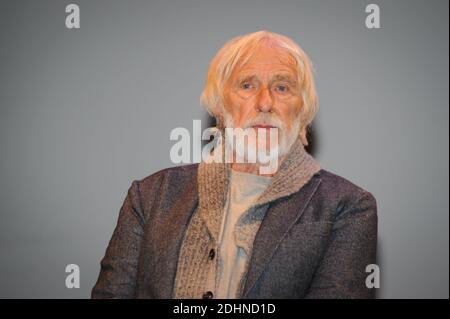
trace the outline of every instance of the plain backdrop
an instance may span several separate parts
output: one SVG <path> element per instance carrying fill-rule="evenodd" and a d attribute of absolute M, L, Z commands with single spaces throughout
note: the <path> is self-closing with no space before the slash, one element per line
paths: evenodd
<path fill-rule="evenodd" d="M 308 53 L 315 66 L 320 109 L 314 123 L 312 153 L 324 168 L 344 177 L 373 193 L 377 200 L 379 217 L 379 263 L 381 270 L 381 287 L 376 295 L 380 298 L 449 298 L 449 34 L 448 1 L 401 1 L 323 0 L 291 1 L 242 0 L 76 1 L 81 11 L 81 28 L 70 30 L 65 27 L 65 7 L 72 1 L 2 1 L 0 14 L 0 298 L 88 298 L 99 273 L 100 262 L 117 221 L 118 213 L 131 182 L 173 165 L 170 160 L 170 132 L 175 126 L 191 129 L 193 119 L 201 119 L 206 128 L 210 120 L 198 102 L 209 62 L 220 47 L 232 37 L 264 29 L 289 36 Z M 381 28 L 368 30 L 365 25 L 365 6 L 372 2 L 381 8 Z M 73 263 L 80 266 L 81 288 L 67 290 L 65 266 Z"/>

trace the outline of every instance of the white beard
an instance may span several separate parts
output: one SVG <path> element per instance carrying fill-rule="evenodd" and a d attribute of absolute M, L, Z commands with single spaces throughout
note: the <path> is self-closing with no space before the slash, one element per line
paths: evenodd
<path fill-rule="evenodd" d="M 284 123 L 275 117 L 263 115 L 245 123 L 242 128 L 244 131 L 248 129 L 252 130 L 251 126 L 258 124 L 265 124 L 272 125 L 278 128 L 278 139 L 272 140 L 271 138 L 269 145 L 270 149 L 268 151 L 264 146 L 262 149 L 258 148 L 258 141 L 249 139 L 248 143 L 240 145 L 233 146 L 235 141 L 225 138 L 226 147 L 233 147 L 233 148 L 237 155 L 244 157 L 245 155 L 252 154 L 257 154 L 256 159 L 257 160 L 261 158 L 269 158 L 272 160 L 271 156 L 283 157 L 287 154 L 299 136 L 300 130 L 300 120 L 296 119 L 289 131 Z M 226 128 L 236 128 L 235 124 L 231 116 L 226 112 L 224 118 Z M 270 156 L 266 154 L 270 152 Z"/>

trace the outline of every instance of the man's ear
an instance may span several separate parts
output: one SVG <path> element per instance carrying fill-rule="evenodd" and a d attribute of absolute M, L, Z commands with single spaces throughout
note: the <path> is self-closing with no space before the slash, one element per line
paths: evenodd
<path fill-rule="evenodd" d="M 224 130 L 225 128 L 224 120 L 223 115 L 219 114 L 215 116 L 216 123 L 216 127 L 220 130 Z"/>
<path fill-rule="evenodd" d="M 303 145 L 306 146 L 308 145 L 307 136 L 306 138 L 307 134 L 307 128 L 305 125 L 301 130 L 300 134 L 300 138 Z"/>

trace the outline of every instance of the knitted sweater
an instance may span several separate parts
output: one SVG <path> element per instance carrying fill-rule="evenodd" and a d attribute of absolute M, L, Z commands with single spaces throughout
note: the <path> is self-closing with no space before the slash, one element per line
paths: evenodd
<path fill-rule="evenodd" d="M 230 170 L 230 164 L 201 162 L 199 166 L 197 178 L 198 182 L 199 204 L 190 221 L 182 243 L 178 261 L 173 298 L 201 298 L 206 291 L 214 292 L 218 282 L 218 267 L 217 258 L 211 260 L 208 256 L 211 249 L 217 250 L 219 244 L 218 239 L 227 195 Z M 286 158 L 281 164 L 271 183 L 255 203 L 249 208 L 245 218 L 239 220 L 235 230 L 235 236 L 237 244 L 245 249 L 251 257 L 253 242 L 256 234 L 270 204 L 278 199 L 288 196 L 300 190 L 320 168 L 319 164 L 312 156 L 307 153 L 299 138 L 293 145 Z M 246 278 L 245 271 L 236 297 L 241 297 Z"/>

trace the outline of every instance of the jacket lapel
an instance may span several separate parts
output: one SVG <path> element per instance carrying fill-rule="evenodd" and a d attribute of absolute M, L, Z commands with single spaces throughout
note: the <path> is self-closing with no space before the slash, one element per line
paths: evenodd
<path fill-rule="evenodd" d="M 243 298 L 248 294 L 263 272 L 265 267 L 272 257 L 278 246 L 289 230 L 301 216 L 310 200 L 316 191 L 321 181 L 320 177 L 313 177 L 302 189 L 290 197 L 278 200 L 272 203 L 266 213 L 266 215 L 256 235 L 253 246 L 253 251 L 243 292 Z"/>

